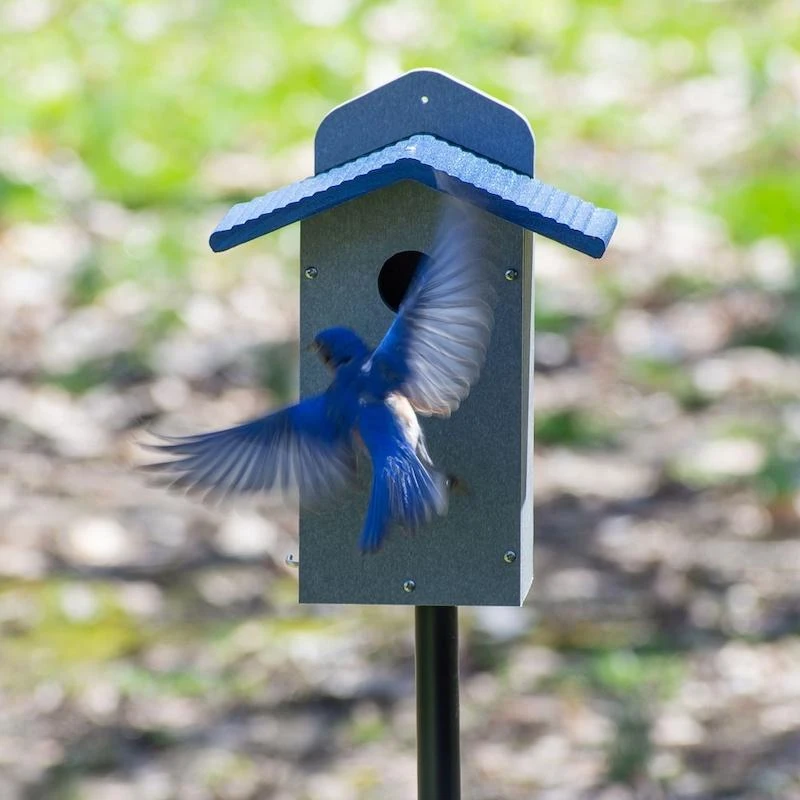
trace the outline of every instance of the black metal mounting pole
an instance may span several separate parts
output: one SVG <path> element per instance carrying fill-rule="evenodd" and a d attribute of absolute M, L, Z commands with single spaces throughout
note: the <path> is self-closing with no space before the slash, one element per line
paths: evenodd
<path fill-rule="evenodd" d="M 460 800 L 461 792 L 459 722 L 458 617 L 458 608 L 453 606 L 416 606 L 415 611 L 417 725 L 418 783 L 418 800 Z"/>

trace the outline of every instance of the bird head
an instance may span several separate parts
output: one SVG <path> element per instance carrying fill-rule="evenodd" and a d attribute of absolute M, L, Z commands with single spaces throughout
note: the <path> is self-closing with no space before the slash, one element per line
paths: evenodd
<path fill-rule="evenodd" d="M 345 327 L 332 327 L 318 333 L 312 343 L 311 347 L 317 354 L 325 365 L 335 369 L 345 365 L 355 360 L 365 358 L 369 353 L 367 346 L 356 333 Z"/>

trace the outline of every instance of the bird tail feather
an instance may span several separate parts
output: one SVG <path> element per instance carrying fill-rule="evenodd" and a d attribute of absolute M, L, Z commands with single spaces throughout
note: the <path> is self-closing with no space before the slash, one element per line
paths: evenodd
<path fill-rule="evenodd" d="M 436 514 L 443 515 L 447 509 L 447 491 L 445 477 L 434 470 L 427 469 L 410 447 L 404 445 L 373 464 L 372 488 L 365 522 L 359 544 L 360 549 L 365 552 L 373 552 L 379 549 L 391 523 L 395 522 L 405 528 L 414 530 L 429 521 Z"/>

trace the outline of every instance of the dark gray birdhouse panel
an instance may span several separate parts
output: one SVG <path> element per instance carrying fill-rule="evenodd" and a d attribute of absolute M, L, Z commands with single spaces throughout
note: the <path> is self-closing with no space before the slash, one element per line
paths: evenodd
<path fill-rule="evenodd" d="M 320 124 L 315 139 L 315 173 L 321 173 L 390 144 L 420 133 L 429 134 L 449 142 L 524 175 L 532 175 L 534 162 L 534 137 L 527 120 L 516 110 L 438 70 L 418 69 L 410 71 L 385 85 L 352 99 L 329 112 Z"/>
<path fill-rule="evenodd" d="M 300 511 L 300 601 L 305 602 L 449 605 L 518 605 L 523 601 L 532 580 L 532 501 L 530 463 L 532 444 L 532 419 L 529 408 L 532 288 L 531 233 L 486 212 L 476 212 L 479 222 L 491 230 L 494 287 L 498 296 L 493 334 L 481 378 L 461 407 L 448 419 L 421 418 L 435 466 L 457 479 L 447 516 L 438 518 L 415 533 L 394 528 L 379 553 L 361 555 L 357 545 L 367 507 L 370 472 L 368 458 L 364 455 L 359 486 L 328 507 Z M 394 313 L 381 299 L 378 282 L 383 265 L 396 254 L 410 251 L 429 252 L 440 216 L 443 195 L 416 182 L 401 181 L 307 219 L 301 223 L 301 343 L 310 343 L 319 330 L 340 324 L 355 329 L 372 347 L 379 342 L 394 319 Z M 310 352 L 301 361 L 301 395 L 324 391 L 331 377 Z"/>

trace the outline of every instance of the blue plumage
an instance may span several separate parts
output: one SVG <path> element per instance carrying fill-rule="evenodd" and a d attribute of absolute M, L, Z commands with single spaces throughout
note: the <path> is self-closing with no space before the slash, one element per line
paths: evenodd
<path fill-rule="evenodd" d="M 299 489 L 302 502 L 314 501 L 332 495 L 354 481 L 357 449 L 365 448 L 372 464 L 372 487 L 359 547 L 365 553 L 379 549 L 392 523 L 414 530 L 447 510 L 447 494 L 445 478 L 433 467 L 416 414 L 448 416 L 459 407 L 480 375 L 491 333 L 494 297 L 486 238 L 477 213 L 457 201 L 445 199 L 445 212 L 431 253 L 419 267 L 395 320 L 378 347 L 372 351 L 354 331 L 340 326 L 319 332 L 312 345 L 334 378 L 326 391 L 279 411 L 224 430 L 178 438 L 167 437 L 155 448 L 177 458 L 148 467 L 174 477 L 173 484 L 216 497 L 234 493 Z"/>
<path fill-rule="evenodd" d="M 444 514 L 447 507 L 446 485 L 443 476 L 422 460 L 428 458 L 424 445 L 419 449 L 405 428 L 408 410 L 413 416 L 413 410 L 406 408 L 406 413 L 398 407 L 403 403 L 402 398 L 394 397 L 388 402 L 368 402 L 361 407 L 357 422 L 359 434 L 369 454 L 373 471 L 370 497 L 366 518 L 359 542 L 360 549 L 366 552 L 378 550 L 392 521 L 410 529 L 417 529 L 437 514 Z"/>

